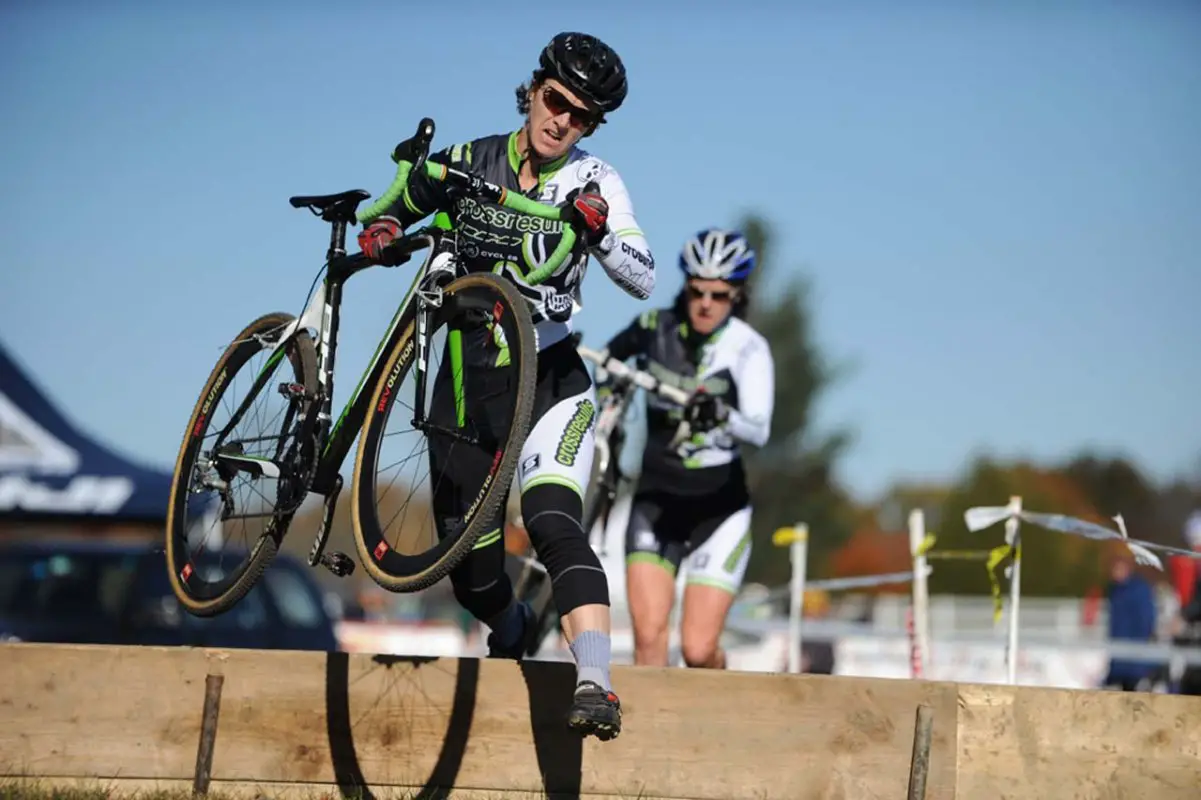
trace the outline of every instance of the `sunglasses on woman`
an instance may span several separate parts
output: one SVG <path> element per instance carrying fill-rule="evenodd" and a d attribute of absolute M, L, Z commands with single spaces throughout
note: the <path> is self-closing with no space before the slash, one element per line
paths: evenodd
<path fill-rule="evenodd" d="M 590 111 L 573 104 L 565 95 L 549 85 L 543 88 L 542 95 L 543 101 L 552 116 L 558 116 L 564 113 L 569 113 L 571 124 L 578 128 L 586 128 L 594 123 L 594 115 Z"/>
<path fill-rule="evenodd" d="M 690 299 L 697 300 L 707 297 L 716 302 L 727 302 L 731 301 L 734 295 L 734 291 L 729 289 L 703 290 L 690 285 L 686 288 Z"/>

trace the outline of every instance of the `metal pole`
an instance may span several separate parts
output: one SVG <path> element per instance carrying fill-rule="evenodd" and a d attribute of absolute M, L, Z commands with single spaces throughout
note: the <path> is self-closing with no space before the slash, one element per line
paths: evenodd
<path fill-rule="evenodd" d="M 1013 516 L 1006 520 L 1006 541 L 1014 550 L 1014 559 L 1011 566 L 1010 591 L 1010 609 L 1007 654 L 1007 677 L 1009 685 L 1017 685 L 1017 669 L 1019 622 L 1021 565 L 1020 550 L 1020 520 L 1018 516 L 1022 509 L 1022 500 L 1020 496 L 1011 496 L 1008 506 Z"/>
<path fill-rule="evenodd" d="M 929 610 L 927 572 L 928 561 L 921 549 L 925 539 L 924 512 L 920 509 L 914 509 L 909 513 L 908 524 L 911 552 L 913 560 L 912 615 L 916 653 L 913 661 L 911 678 L 922 678 L 929 661 Z"/>

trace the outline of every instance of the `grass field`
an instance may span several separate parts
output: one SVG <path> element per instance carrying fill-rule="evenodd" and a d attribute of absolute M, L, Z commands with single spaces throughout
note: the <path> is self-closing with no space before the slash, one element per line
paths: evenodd
<path fill-rule="evenodd" d="M 137 798 L 137 800 L 191 800 L 193 794 L 189 791 L 133 791 L 125 792 L 109 789 L 101 785 L 75 788 L 54 787 L 22 782 L 9 781 L 0 784 L 0 800 L 104 800 L 115 797 Z M 210 793 L 204 796 L 212 800 L 232 800 L 221 793 Z"/>

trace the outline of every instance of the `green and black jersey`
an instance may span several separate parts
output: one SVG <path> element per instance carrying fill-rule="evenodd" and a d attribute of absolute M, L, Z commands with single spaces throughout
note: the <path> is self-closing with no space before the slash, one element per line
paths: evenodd
<path fill-rule="evenodd" d="M 452 190 L 440 181 L 415 173 L 403 195 L 387 213 L 397 218 L 405 228 L 433 213 L 444 210 L 461 237 L 459 251 L 469 270 L 504 273 L 530 301 L 541 350 L 570 335 L 574 299 L 578 299 L 589 256 L 595 257 L 612 280 L 634 298 L 647 299 L 654 288 L 656 266 L 645 237 L 638 224 L 626 186 L 613 166 L 575 146 L 563 158 L 542 167 L 536 187 L 522 193 L 517 179 L 521 160 L 516 147 L 517 132 L 488 136 L 444 149 L 429 156 L 431 161 L 473 173 L 508 190 L 551 206 L 563 202 L 569 193 L 595 180 L 609 206 L 608 233 L 597 246 L 586 250 L 582 246 L 543 282 L 531 285 L 525 277 L 547 261 L 560 241 L 564 224 L 517 213 L 499 205 L 451 195 Z"/>

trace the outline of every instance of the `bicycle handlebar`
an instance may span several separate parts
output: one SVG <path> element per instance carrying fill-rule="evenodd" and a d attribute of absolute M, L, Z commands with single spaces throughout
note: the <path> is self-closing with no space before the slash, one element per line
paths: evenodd
<path fill-rule="evenodd" d="M 398 144 L 391 155 L 397 166 L 396 175 L 391 185 L 378 200 L 366 209 L 360 209 L 356 215 L 360 223 L 366 224 L 380 216 L 398 200 L 408 184 L 409 177 L 414 170 L 421 170 L 429 178 L 445 182 L 469 194 L 501 205 L 515 212 L 563 223 L 561 241 L 545 263 L 527 275 L 524 280 L 529 285 L 538 284 L 554 273 L 569 256 L 577 240 L 577 232 L 564 217 L 564 208 L 557 206 L 550 206 L 509 191 L 470 172 L 457 169 L 426 160 L 434 131 L 434 121 L 426 117 L 419 123 L 417 132 L 413 137 Z"/>
<path fill-rule="evenodd" d="M 678 388 L 662 382 L 648 373 L 630 367 L 623 362 L 611 357 L 606 359 L 602 357 L 601 353 L 581 344 L 577 346 L 577 352 L 584 358 L 590 361 L 621 379 L 626 380 L 650 392 L 655 393 L 682 406 L 687 404 L 690 398 L 689 394 Z"/>

